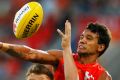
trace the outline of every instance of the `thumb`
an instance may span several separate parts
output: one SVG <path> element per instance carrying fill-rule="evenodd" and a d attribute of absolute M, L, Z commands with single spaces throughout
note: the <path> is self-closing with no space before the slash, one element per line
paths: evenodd
<path fill-rule="evenodd" d="M 57 31 L 61 37 L 64 37 L 64 33 L 59 29 L 57 29 Z"/>

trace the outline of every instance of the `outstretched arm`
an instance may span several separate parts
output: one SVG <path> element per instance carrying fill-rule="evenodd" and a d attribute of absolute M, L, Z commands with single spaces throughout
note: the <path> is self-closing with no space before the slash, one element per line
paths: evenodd
<path fill-rule="evenodd" d="M 72 57 L 71 43 L 71 25 L 69 21 L 67 20 L 65 24 L 65 34 L 60 31 L 59 29 L 57 30 L 60 35 L 61 35 L 62 39 L 62 43 L 61 43 L 63 50 L 64 65 L 65 80 L 79 80 L 79 78 L 77 68 L 74 62 L 73 55 Z"/>
<path fill-rule="evenodd" d="M 62 55 L 62 51 L 58 50 L 55 50 L 45 51 L 33 49 L 29 47 L 22 45 L 18 45 L 14 44 L 4 43 L 0 42 L 0 50 L 6 52 L 8 54 L 21 59 L 23 60 L 27 60 L 28 61 L 41 63 L 46 64 L 53 64 L 57 62 Z"/>

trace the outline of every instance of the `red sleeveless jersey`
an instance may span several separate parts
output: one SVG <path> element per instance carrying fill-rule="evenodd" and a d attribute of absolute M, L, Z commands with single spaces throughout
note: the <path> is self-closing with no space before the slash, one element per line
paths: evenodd
<path fill-rule="evenodd" d="M 103 72 L 106 70 L 98 63 L 97 62 L 89 64 L 80 64 L 78 61 L 78 54 L 74 54 L 73 57 L 75 61 L 75 63 L 77 67 L 79 75 L 80 80 L 98 80 L 98 79 L 102 73 Z M 63 67 L 64 64 L 63 59 L 61 59 L 58 66 L 57 70 L 55 72 L 54 76 L 55 80 L 65 80 L 64 73 L 64 65 Z M 68 65 L 69 67 L 69 64 Z"/>

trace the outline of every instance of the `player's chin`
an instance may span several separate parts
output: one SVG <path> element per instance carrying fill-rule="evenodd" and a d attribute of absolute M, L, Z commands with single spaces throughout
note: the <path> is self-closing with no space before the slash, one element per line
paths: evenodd
<path fill-rule="evenodd" d="M 79 53 L 86 53 L 86 50 L 84 50 L 78 49 L 77 52 L 77 53 L 81 54 Z"/>

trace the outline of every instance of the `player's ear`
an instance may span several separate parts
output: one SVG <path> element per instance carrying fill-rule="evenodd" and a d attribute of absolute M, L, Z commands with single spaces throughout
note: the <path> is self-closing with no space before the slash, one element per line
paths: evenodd
<path fill-rule="evenodd" d="M 99 44 L 98 49 L 99 52 L 101 52 L 105 49 L 105 45 L 103 44 Z"/>

